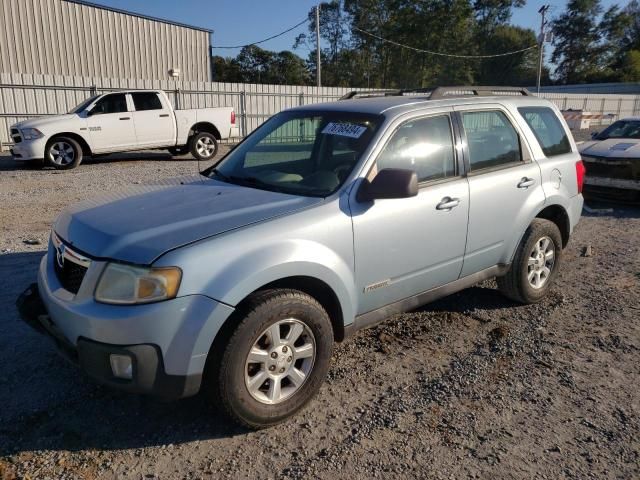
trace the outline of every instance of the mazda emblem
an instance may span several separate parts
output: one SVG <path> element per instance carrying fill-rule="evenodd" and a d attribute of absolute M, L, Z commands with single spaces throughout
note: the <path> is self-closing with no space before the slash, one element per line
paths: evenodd
<path fill-rule="evenodd" d="M 60 268 L 64 268 L 64 261 L 65 246 L 64 244 L 60 244 L 56 250 L 56 261 L 57 263 Z"/>

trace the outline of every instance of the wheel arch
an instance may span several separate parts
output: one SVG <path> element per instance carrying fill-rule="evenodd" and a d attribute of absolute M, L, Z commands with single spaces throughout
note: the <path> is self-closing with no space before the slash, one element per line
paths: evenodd
<path fill-rule="evenodd" d="M 189 138 L 196 134 L 200 132 L 206 132 L 211 133 L 219 142 L 221 139 L 221 135 L 219 131 L 215 125 L 209 122 L 198 122 L 191 127 L 189 131 Z"/>
<path fill-rule="evenodd" d="M 46 157 L 46 152 L 49 147 L 54 140 L 61 137 L 67 137 L 72 139 L 76 141 L 81 146 L 82 150 L 83 156 L 92 156 L 91 148 L 89 144 L 85 138 L 78 134 L 73 132 L 61 132 L 51 135 L 47 141 L 45 148 L 44 156 Z"/>
<path fill-rule="evenodd" d="M 554 223 L 558 228 L 561 234 L 562 242 L 562 248 L 566 247 L 569 240 L 571 229 L 570 219 L 568 213 L 564 207 L 558 204 L 552 204 L 554 205 L 549 205 L 542 209 L 535 217 L 548 220 Z"/>

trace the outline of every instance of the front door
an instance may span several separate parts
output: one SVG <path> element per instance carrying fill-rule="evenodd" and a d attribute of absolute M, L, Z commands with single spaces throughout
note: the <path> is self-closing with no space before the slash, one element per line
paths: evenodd
<path fill-rule="evenodd" d="M 462 265 L 465 246 L 469 205 L 467 180 L 462 175 L 456 152 L 451 118 L 448 112 L 425 117 L 412 118 L 401 123 L 390 137 L 367 178 L 372 179 L 376 172 L 387 167 L 416 170 L 420 184 L 418 195 L 410 198 L 377 200 L 363 203 L 357 202 L 353 192 L 350 202 L 354 230 L 355 272 L 360 298 L 358 314 L 362 314 L 386 305 L 456 280 L 459 276 Z"/>
<path fill-rule="evenodd" d="M 90 113 L 87 119 L 87 126 L 89 130 L 92 144 L 92 151 L 97 153 L 113 151 L 117 151 L 135 148 L 137 139 L 134 125 L 132 115 L 128 108 L 127 103 L 126 94 L 122 93 L 116 93 L 104 96 L 91 108 Z"/>

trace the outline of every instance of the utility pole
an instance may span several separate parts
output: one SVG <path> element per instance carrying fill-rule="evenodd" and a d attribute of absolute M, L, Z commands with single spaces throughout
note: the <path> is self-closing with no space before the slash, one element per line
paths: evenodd
<path fill-rule="evenodd" d="M 538 62 L 537 85 L 537 94 L 540 94 L 541 79 L 544 56 L 545 29 L 546 23 L 545 17 L 550 5 L 546 4 L 541 7 L 538 11 L 541 15 L 541 20 L 539 40 L 539 57 Z"/>
<path fill-rule="evenodd" d="M 317 67 L 317 87 L 320 88 L 321 86 L 321 61 L 320 38 L 320 4 L 318 3 L 316 10 L 316 41 L 317 53 L 316 57 Z"/>

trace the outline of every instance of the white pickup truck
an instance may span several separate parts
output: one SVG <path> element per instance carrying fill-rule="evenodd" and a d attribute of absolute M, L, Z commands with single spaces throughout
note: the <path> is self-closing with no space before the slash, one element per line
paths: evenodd
<path fill-rule="evenodd" d="M 10 149 L 14 159 L 22 161 L 31 160 L 42 161 L 58 169 L 73 169 L 81 163 L 83 156 L 92 156 L 120 152 L 151 149 L 167 149 L 174 155 L 181 155 L 189 152 L 198 159 L 209 160 L 216 155 L 219 141 L 240 135 L 232 107 L 174 110 L 167 96 L 163 91 L 151 90 L 139 90 L 100 94 L 87 99 L 67 114 L 37 118 L 17 123 L 10 128 L 10 135 L 15 145 Z"/>

